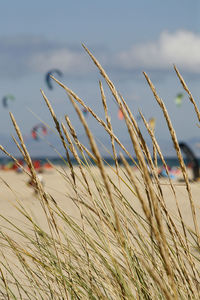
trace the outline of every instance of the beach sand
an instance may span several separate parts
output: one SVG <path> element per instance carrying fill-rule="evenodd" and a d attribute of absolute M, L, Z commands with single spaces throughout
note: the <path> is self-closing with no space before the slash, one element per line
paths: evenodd
<path fill-rule="evenodd" d="M 0 191 L 1 211 L 1 215 L 13 222 L 26 222 L 25 218 L 18 211 L 15 207 L 18 200 L 23 207 L 29 210 L 42 227 L 46 228 L 46 222 L 43 210 L 42 210 L 40 202 L 37 198 L 32 187 L 27 185 L 29 178 L 27 174 L 17 173 L 14 171 L 0 171 L 1 186 Z M 45 191 L 49 193 L 56 201 L 60 207 L 72 217 L 76 219 L 80 217 L 79 211 L 73 201 L 68 197 L 74 194 L 73 190 L 70 184 L 66 179 L 66 175 L 70 177 L 70 171 L 67 167 L 66 169 L 58 168 L 59 171 L 52 169 L 43 173 L 42 175 L 45 183 Z M 174 184 L 180 209 L 185 223 L 193 228 L 193 223 L 190 205 L 188 197 L 188 193 L 184 182 L 173 180 L 173 184 Z M 177 210 L 174 196 L 170 187 L 168 179 L 161 179 L 161 183 L 166 203 L 167 206 L 172 215 L 177 216 Z M 200 225 L 200 205 L 199 201 L 200 187 L 200 182 L 193 182 L 191 185 L 192 196 L 196 208 L 198 225 Z M 141 206 L 138 200 L 134 198 L 132 192 L 124 185 L 122 185 L 123 192 L 127 198 L 133 198 L 133 208 L 141 213 Z M 116 175 L 111 168 L 107 167 L 106 168 L 107 173 L 112 180 L 116 181 L 117 179 Z M 92 171 L 95 175 L 96 178 L 100 178 L 100 174 L 96 167 L 92 167 Z M 79 168 L 76 166 L 74 169 L 79 179 L 80 173 Z M 140 176 L 138 171 L 134 169 L 135 175 Z M 0 219 L 0 224 L 4 224 L 5 221 Z M 91 181 L 89 181 L 90 185 L 94 187 Z M 179 180 L 182 178 L 179 175 Z"/>
<path fill-rule="evenodd" d="M 29 178 L 27 174 L 21 173 L 17 173 L 14 171 L 0 171 L 1 186 L 0 191 L 1 214 L 0 221 L 1 230 L 7 233 L 17 242 L 21 245 L 27 241 L 21 236 L 15 233 L 15 231 L 9 229 L 10 226 L 7 220 L 21 228 L 28 233 L 31 233 L 30 222 L 15 206 L 22 207 L 27 210 L 32 217 L 41 228 L 47 232 L 49 232 L 48 226 L 44 211 L 39 200 L 34 192 L 33 188 L 27 185 Z M 71 185 L 66 178 L 71 178 L 69 168 L 64 168 L 58 167 L 58 170 L 54 169 L 47 171 L 42 174 L 45 183 L 44 187 L 45 191 L 51 195 L 62 209 L 75 220 L 79 222 L 81 218 L 79 209 L 78 208 L 70 197 L 75 195 Z M 174 180 L 173 183 L 175 187 L 178 203 L 185 223 L 187 227 L 194 229 L 193 220 L 190 205 L 188 198 L 188 193 L 184 183 L 180 181 L 181 177 L 180 175 L 178 180 Z M 177 218 L 178 215 L 174 196 L 168 181 L 168 179 L 161 179 L 161 184 L 167 206 L 171 215 L 181 231 L 181 226 Z M 200 182 L 195 183 L 191 183 L 191 187 L 192 195 L 196 210 L 198 226 L 200 226 L 200 207 L 199 202 L 200 186 Z M 141 205 L 138 200 L 133 194 L 127 186 L 121 183 L 121 188 L 124 194 L 135 210 L 142 214 L 142 210 Z M 117 182 L 117 178 L 115 172 L 110 168 L 106 166 L 106 172 L 114 182 Z M 82 186 L 80 181 L 79 183 L 79 178 L 81 178 L 79 169 L 77 166 L 73 168 L 77 176 L 77 183 L 81 190 Z M 9 249 L 6 250 L 2 248 L 1 250 L 8 259 L 12 261 L 12 255 Z M 92 173 L 95 174 L 95 179 L 101 178 L 99 171 L 96 167 L 91 167 Z M 92 179 L 89 182 L 91 188 L 95 189 Z M 139 171 L 133 169 L 136 176 L 140 177 Z M 17 265 L 13 267 L 18 273 Z M 123 171 L 120 175 L 124 178 Z"/>

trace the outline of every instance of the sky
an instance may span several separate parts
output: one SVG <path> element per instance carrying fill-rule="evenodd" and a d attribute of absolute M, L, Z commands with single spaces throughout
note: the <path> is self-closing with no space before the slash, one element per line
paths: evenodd
<path fill-rule="evenodd" d="M 13 113 L 21 130 L 28 148 L 32 156 L 56 156 L 55 148 L 62 152 L 62 148 L 57 138 L 53 122 L 41 94 L 41 88 L 51 103 L 59 120 L 64 122 L 65 115 L 69 116 L 81 140 L 86 141 L 84 131 L 64 90 L 53 81 L 53 90 L 49 89 L 45 81 L 45 74 L 52 69 L 59 69 L 63 75 L 54 74 L 60 81 L 70 88 L 90 106 L 100 117 L 104 118 L 98 80 L 102 80 L 105 89 L 111 120 L 116 134 L 131 152 L 132 148 L 124 122 L 119 120 L 117 116 L 118 108 L 101 75 L 82 46 L 83 43 L 99 61 L 115 85 L 117 90 L 122 94 L 136 117 L 140 109 L 148 121 L 153 116 L 156 120 L 155 134 L 165 155 L 171 156 L 175 153 L 172 145 L 164 118 L 143 75 L 144 70 L 153 82 L 159 95 L 163 100 L 167 108 L 179 141 L 184 141 L 191 144 L 196 154 L 200 157 L 200 144 L 198 121 L 193 108 L 175 73 L 173 67 L 175 63 L 184 78 L 199 107 L 200 87 L 200 6 L 199 1 L 173 0 L 164 1 L 156 0 L 132 0 L 70 1 L 64 0 L 54 1 L 50 0 L 34 1 L 21 0 L 17 1 L 6 0 L 0 2 L 0 99 L 7 95 L 13 95 L 15 100 L 8 100 L 8 107 L 1 105 L 0 116 L 0 142 L 11 154 L 18 155 L 16 147 L 12 141 L 12 135 L 16 136 L 9 115 L 9 111 Z M 109 148 L 109 142 L 102 129 L 91 117 L 87 116 L 88 125 L 94 133 L 102 153 L 106 156 L 106 151 L 101 144 Z M 42 121 L 49 126 L 48 134 L 36 141 L 31 138 L 31 129 Z M 178 92 L 183 94 L 182 105 L 177 107 L 174 100 Z M 150 142 L 143 123 L 138 123 L 145 138 Z"/>

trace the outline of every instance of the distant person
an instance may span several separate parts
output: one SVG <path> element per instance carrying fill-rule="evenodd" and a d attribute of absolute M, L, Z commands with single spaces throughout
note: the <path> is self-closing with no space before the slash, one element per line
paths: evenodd
<path fill-rule="evenodd" d="M 200 179 L 199 163 L 198 160 L 191 149 L 190 148 L 186 143 L 181 142 L 180 144 L 179 142 L 179 145 L 181 149 L 185 154 L 187 158 L 189 161 L 189 165 L 191 166 L 193 173 L 193 180 L 195 181 L 199 181 Z"/>

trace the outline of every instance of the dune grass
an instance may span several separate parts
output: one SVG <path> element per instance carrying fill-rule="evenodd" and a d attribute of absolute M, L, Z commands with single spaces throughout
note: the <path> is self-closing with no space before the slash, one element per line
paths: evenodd
<path fill-rule="evenodd" d="M 19 140 L 14 140 L 30 171 L 23 169 L 34 181 L 38 192 L 37 199 L 40 203 L 48 225 L 48 231 L 44 231 L 34 220 L 31 215 L 23 206 L 19 199 L 15 207 L 27 220 L 28 231 L 1 215 L 8 224 L 9 229 L 22 238 L 22 244 L 12 238 L 4 228 L 0 228 L 1 245 L 0 274 L 0 295 L 6 299 L 194 299 L 200 299 L 200 282 L 199 257 L 194 249 L 199 250 L 200 244 L 196 210 L 191 191 L 191 186 L 173 126 L 163 101 L 158 95 L 154 86 L 146 73 L 144 75 L 165 118 L 179 161 L 184 180 L 193 219 L 192 231 L 184 222 L 173 182 L 169 178 L 168 182 L 177 207 L 177 220 L 174 219 L 167 207 L 162 184 L 157 173 L 157 155 L 166 167 L 165 161 L 154 133 L 141 113 L 143 121 L 151 138 L 154 151 L 153 159 L 134 117 L 122 95 L 118 93 L 114 85 L 100 64 L 83 44 L 84 48 L 94 62 L 123 114 L 133 148 L 137 159 L 137 163 L 133 160 L 133 155 L 124 146 L 115 134 L 110 119 L 103 83 L 99 82 L 100 93 L 105 114 L 105 121 L 98 116 L 84 101 L 69 88 L 56 79 L 52 77 L 66 92 L 82 124 L 88 139 L 90 148 L 86 148 L 79 140 L 72 121 L 69 116 L 65 116 L 66 123 L 60 123 L 46 95 L 41 91 L 53 120 L 66 154 L 66 160 L 70 173 L 62 173 L 63 177 L 70 187 L 70 191 L 66 193 L 66 197 L 72 199 L 78 209 L 80 218 L 75 220 L 71 217 L 57 204 L 58 200 L 45 191 L 38 178 L 21 133 L 14 116 L 10 115 Z M 87 110 L 90 115 L 102 126 L 110 138 L 114 166 L 106 166 L 102 158 L 95 140 L 95 135 L 88 126 L 80 106 Z M 199 120 L 199 112 L 193 97 L 176 67 L 174 68 L 194 107 Z M 136 173 L 128 163 L 126 157 L 130 157 L 138 168 Z M 116 143 L 121 150 L 120 155 L 122 165 L 118 163 Z M 135 201 L 140 201 L 141 211 L 136 211 L 134 205 Z M 69 157 L 75 158 L 79 167 L 75 169 Z M 95 163 L 99 176 L 95 174 L 91 160 Z M 1 145 L 1 150 L 17 162 Z M 130 198 L 126 196 L 125 189 L 129 191 Z M 115 180 L 109 175 L 113 172 Z"/>

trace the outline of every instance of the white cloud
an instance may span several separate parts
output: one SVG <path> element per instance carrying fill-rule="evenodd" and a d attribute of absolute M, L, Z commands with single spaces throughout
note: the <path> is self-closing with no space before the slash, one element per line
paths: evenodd
<path fill-rule="evenodd" d="M 78 75 L 86 74 L 92 70 L 91 64 L 88 56 L 82 48 L 81 45 L 73 46 L 61 42 L 49 40 L 43 37 L 18 35 L 14 37 L 0 37 L 0 77 L 21 77 L 34 72 L 45 72 L 50 69 L 57 68 L 66 74 L 80 76 Z"/>
<path fill-rule="evenodd" d="M 36 72 L 43 73 L 52 68 L 58 68 L 64 73 L 70 76 L 88 75 L 91 71 L 95 69 L 94 65 L 89 57 L 80 45 L 76 46 L 69 45 L 61 41 L 49 40 L 44 37 L 31 36 L 0 37 L 0 77 L 21 77 Z M 117 53 L 113 53 L 106 48 L 100 49 L 96 47 L 94 55 L 97 53 L 97 58 L 106 70 L 112 70 L 119 75 L 125 74 L 138 69 L 148 70 L 149 69 L 161 71 L 171 69 L 172 64 L 176 64 L 180 69 L 193 73 L 200 73 L 200 35 L 189 31 L 180 30 L 173 33 L 167 32 L 162 32 L 158 40 L 133 45 L 130 49 Z"/>
<path fill-rule="evenodd" d="M 84 53 L 80 51 L 75 51 L 70 49 L 64 48 L 59 48 L 61 49 L 56 49 L 48 52 L 44 51 L 38 53 L 34 53 L 31 58 L 29 63 L 32 69 L 36 71 L 42 72 L 46 72 L 48 70 L 53 68 L 57 68 L 61 70 L 67 74 L 83 74 L 87 73 L 90 69 L 90 65 L 88 59 Z"/>
<path fill-rule="evenodd" d="M 142 67 L 145 68 L 159 70 L 167 69 L 171 68 L 171 64 L 175 64 L 183 70 L 191 72 L 200 73 L 200 35 L 189 31 L 180 30 L 174 33 L 170 33 L 166 31 L 162 33 L 157 41 L 153 42 L 142 43 L 137 45 L 133 45 L 132 48 L 127 51 L 124 51 L 118 54 L 115 61 L 120 67 L 126 70 L 130 70 Z"/>

